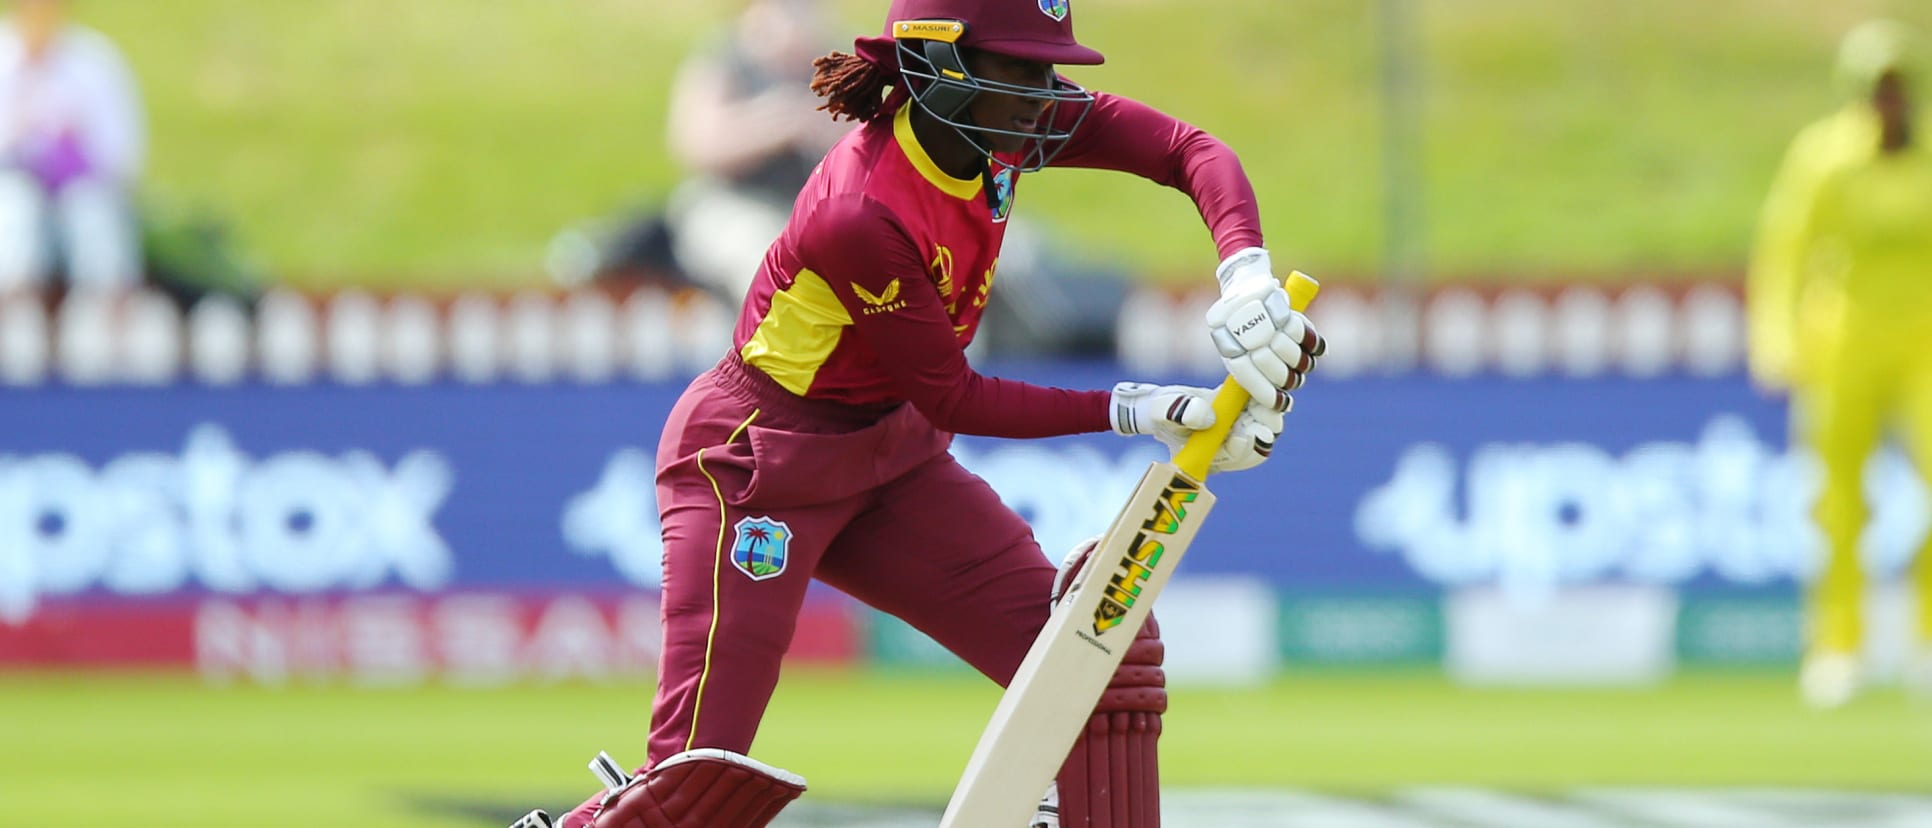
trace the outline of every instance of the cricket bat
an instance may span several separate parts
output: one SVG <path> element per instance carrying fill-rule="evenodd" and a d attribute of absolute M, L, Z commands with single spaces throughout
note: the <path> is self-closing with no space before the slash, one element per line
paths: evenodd
<path fill-rule="evenodd" d="M 1194 434 L 1171 461 L 1152 464 L 1095 549 L 1081 577 L 1053 611 L 997 705 L 942 818 L 941 828 L 1023 828 L 1060 768 L 1125 654 L 1216 500 L 1204 484 L 1211 461 L 1250 398 L 1230 377 L 1221 384 L 1214 399 L 1215 426 Z M 1294 271 L 1285 282 L 1293 308 L 1304 311 L 1320 288 L 1315 279 Z"/>

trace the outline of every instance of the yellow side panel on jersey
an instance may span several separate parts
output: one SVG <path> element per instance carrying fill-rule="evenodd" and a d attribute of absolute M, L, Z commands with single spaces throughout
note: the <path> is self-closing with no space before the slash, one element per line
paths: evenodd
<path fill-rule="evenodd" d="M 758 368 L 794 394 L 804 395 L 811 386 L 816 374 L 837 347 L 844 329 L 852 324 L 852 319 L 827 282 L 812 270 L 799 271 L 791 287 L 774 293 L 771 305 L 755 332 L 739 353 L 745 363 Z"/>

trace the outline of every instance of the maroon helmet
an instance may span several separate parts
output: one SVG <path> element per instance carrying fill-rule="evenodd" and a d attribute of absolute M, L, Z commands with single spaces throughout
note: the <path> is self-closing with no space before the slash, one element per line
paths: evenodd
<path fill-rule="evenodd" d="M 1079 65 L 1097 65 L 1105 62 L 1102 53 L 1077 43 L 1074 33 L 1070 0 L 894 0 L 888 12 L 885 37 L 896 39 L 906 36 L 897 31 L 898 22 L 924 20 L 951 20 L 966 23 L 965 29 L 955 42 L 959 47 L 982 49 L 1014 57 L 1054 64 Z"/>
<path fill-rule="evenodd" d="M 1074 37 L 1070 0 L 894 0 L 888 13 L 884 38 L 895 45 L 904 88 L 917 106 L 958 131 L 987 154 L 989 161 L 1029 172 L 1044 167 L 1059 151 L 1093 105 L 1094 97 L 1084 89 L 1056 76 L 1051 86 L 1024 86 L 995 82 L 973 76 L 960 50 L 975 49 L 1051 64 L 1097 65 L 1105 59 L 1099 52 L 1079 44 Z M 977 126 L 968 119 L 965 109 L 981 91 L 1045 100 L 1053 110 L 1038 133 L 1022 133 L 1009 129 Z M 1028 138 L 1029 146 L 1018 165 L 994 157 L 983 137 L 992 133 Z"/>

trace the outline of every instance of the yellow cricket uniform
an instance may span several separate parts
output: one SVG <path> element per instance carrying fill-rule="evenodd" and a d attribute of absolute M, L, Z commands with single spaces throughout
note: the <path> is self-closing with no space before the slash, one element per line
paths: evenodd
<path fill-rule="evenodd" d="M 1856 549 L 1869 515 L 1862 488 L 1863 467 L 1889 427 L 1897 430 L 1922 476 L 1932 469 L 1932 145 L 1932 120 L 1917 125 L 1913 145 L 1897 153 L 1880 153 L 1879 116 L 1862 100 L 1804 130 L 1793 143 L 1768 200 L 1748 280 L 1751 371 L 1761 385 L 1792 390 L 1793 437 L 1820 459 L 1824 478 L 1815 516 L 1830 548 L 1826 569 L 1808 593 L 1808 644 L 1813 652 L 1857 654 L 1862 638 L 1861 609 L 1864 585 Z M 1920 641 L 1932 644 L 1932 558 L 1920 549 Z"/>

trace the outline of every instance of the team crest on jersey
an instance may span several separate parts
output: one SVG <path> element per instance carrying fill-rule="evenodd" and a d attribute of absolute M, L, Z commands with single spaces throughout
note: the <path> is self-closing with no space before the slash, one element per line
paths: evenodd
<path fill-rule="evenodd" d="M 1070 0 L 1039 0 L 1039 8 L 1043 13 L 1057 21 L 1064 21 L 1070 11 Z"/>
<path fill-rule="evenodd" d="M 994 176 L 992 182 L 994 202 L 991 206 L 992 218 L 993 223 L 1004 223 L 1008 218 L 1013 205 L 1014 189 L 1014 170 L 1007 166 Z"/>
<path fill-rule="evenodd" d="M 756 582 L 780 576 L 787 568 L 789 547 L 792 535 L 787 523 L 767 517 L 745 517 L 735 524 L 735 539 L 731 556 L 733 566 Z"/>

